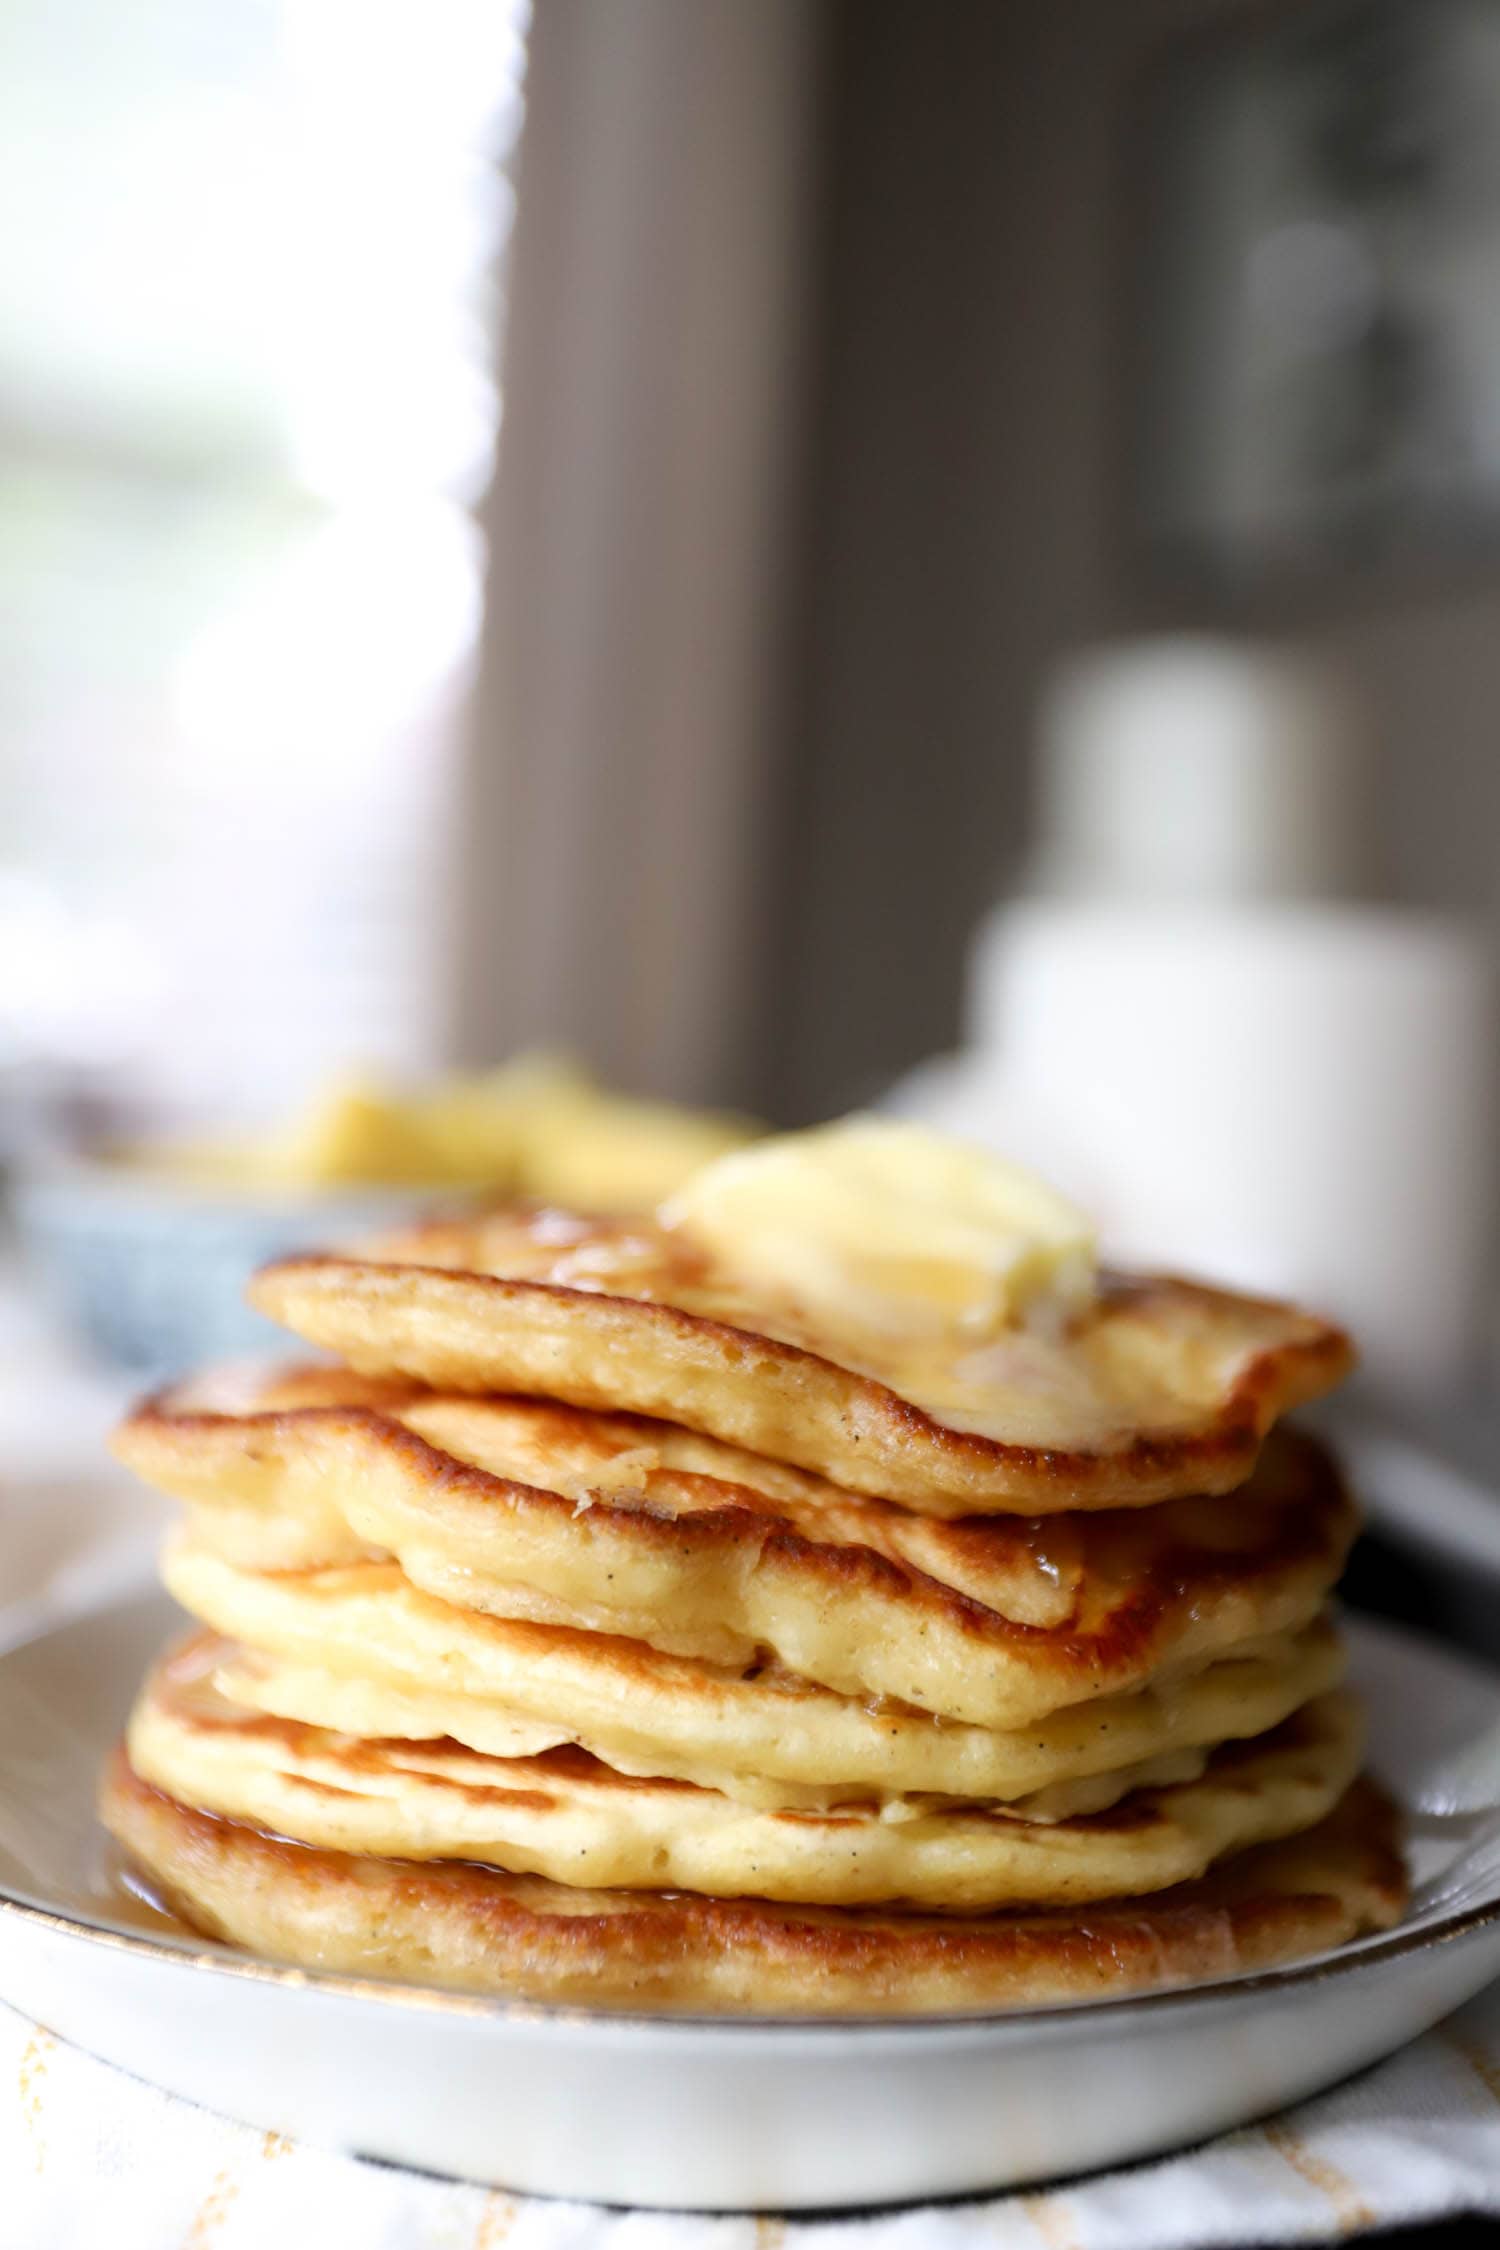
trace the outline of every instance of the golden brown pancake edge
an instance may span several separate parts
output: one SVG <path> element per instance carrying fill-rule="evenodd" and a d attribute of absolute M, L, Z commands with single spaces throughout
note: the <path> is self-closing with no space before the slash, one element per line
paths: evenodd
<path fill-rule="evenodd" d="M 905 1559 L 884 1529 L 900 1511 L 867 1499 L 848 1500 L 843 1513 L 871 1537 L 817 1538 L 756 1491 L 714 1480 L 713 1505 L 682 1512 L 557 1492 L 496 1475 L 408 1428 L 397 1417 L 410 1396 L 385 1394 L 385 1404 L 304 1405 L 236 1416 L 200 1411 L 171 1392 L 144 1405 L 116 1435 L 115 1450 L 137 1473 L 210 1517 L 230 1492 L 265 1516 L 283 1507 L 316 1518 L 308 1553 L 288 1552 L 270 1567 L 313 1566 L 321 1537 L 329 1561 L 393 1550 L 410 1575 L 436 1597 L 647 1640 L 671 1653 L 737 1663 L 766 1647 L 790 1669 L 845 1694 L 886 1695 L 972 1724 L 1014 1728 L 1063 1705 L 1140 1686 L 1164 1664 L 1200 1661 L 1250 1637 L 1305 1625 L 1338 1575 L 1358 1524 L 1353 1504 L 1328 1453 L 1304 1432 L 1278 1431 L 1244 1492 L 1029 1524 L 1004 1516 L 919 1526 L 937 1566 L 980 1585 L 986 1556 L 1000 1597 L 1013 1570 L 1025 1599 L 1050 1546 L 1066 1557 L 1078 1593 L 1073 1612 L 1055 1626 L 1021 1622 Z M 381 1535 L 373 1546 L 344 1520 L 349 1492 Z M 588 1424 L 589 1412 L 541 1405 L 536 1411 Z M 572 1589 L 586 1579 L 596 1601 L 580 1608 Z"/>
<path fill-rule="evenodd" d="M 1208 1342 L 1240 1340 L 1224 1371 L 1162 1421 L 1157 1378 L 1138 1387 L 1152 1403 L 1151 1426 L 1133 1430 L 1127 1401 L 1111 1443 L 1070 1444 L 1062 1427 L 1045 1441 L 1014 1442 L 943 1421 L 886 1383 L 808 1348 L 671 1302 L 461 1268 L 324 1255 L 281 1260 L 261 1270 L 248 1290 L 255 1307 L 365 1373 L 410 1376 L 440 1389 L 537 1394 L 588 1407 L 628 1410 L 673 1421 L 826 1476 L 844 1487 L 938 1516 L 1145 1506 L 1178 1494 L 1229 1491 L 1249 1474 L 1264 1436 L 1280 1415 L 1333 1387 L 1352 1366 L 1352 1346 L 1340 1330 L 1295 1309 L 1166 1277 L 1134 1277 L 1109 1284 L 1093 1317 L 1099 1327 L 1116 1323 L 1142 1345 L 1161 1332 L 1183 1368 L 1212 1357 Z M 463 1247 L 458 1223 L 417 1237 L 414 1248 Z M 1196 1356 L 1169 1332 L 1196 1320 L 1205 1333 Z"/>
<path fill-rule="evenodd" d="M 1107 1999 L 1276 1967 L 1395 1923 L 1408 1895 L 1393 1806 L 1369 1780 L 1358 1781 L 1324 1822 L 1294 1840 L 1257 1847 L 1177 1890 L 1087 1908 L 942 1919 L 866 1910 L 799 1909 L 671 1894 L 591 1893 L 466 1865 L 419 1865 L 315 1851 L 188 1808 L 139 1780 L 119 1750 L 105 1773 L 100 1800 L 103 1822 L 172 1909 L 196 1929 L 274 1961 L 358 1976 L 404 1979 L 534 2002 L 733 2014 L 913 2013 L 1009 2009 Z"/>

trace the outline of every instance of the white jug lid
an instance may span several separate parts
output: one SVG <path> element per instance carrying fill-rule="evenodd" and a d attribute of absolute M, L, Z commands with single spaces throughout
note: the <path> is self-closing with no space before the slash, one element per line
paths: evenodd
<path fill-rule="evenodd" d="M 1346 683 L 1334 669 L 1293 648 L 1184 634 L 1096 646 L 1069 658 L 1055 673 L 1041 706 L 1037 845 L 1026 887 L 1033 892 L 1100 899 L 1338 898 L 1365 893 L 1370 881 L 1364 729 Z"/>

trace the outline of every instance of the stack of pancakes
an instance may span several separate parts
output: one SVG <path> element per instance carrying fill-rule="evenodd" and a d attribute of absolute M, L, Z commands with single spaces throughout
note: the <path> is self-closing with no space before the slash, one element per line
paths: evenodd
<path fill-rule="evenodd" d="M 1362 1732 L 1326 1606 L 1356 1526 L 1351 1502 L 1322 1447 L 1275 1424 L 1346 1371 L 1343 1336 L 1290 1309 L 1172 1281 L 1109 1279 L 1062 1330 L 1018 1328 L 980 1349 L 929 1346 L 820 1318 L 662 1224 L 511 1210 L 416 1228 L 367 1257 L 291 1259 L 257 1277 L 253 1301 L 338 1362 L 300 1366 L 245 1390 L 210 1378 L 147 1403 L 119 1434 L 122 1457 L 188 1508 L 163 1564 L 168 1587 L 201 1625 L 148 1679 L 104 1787 L 105 1820 L 176 1912 L 211 1934 L 304 1964 L 572 2001 L 739 2010 L 918 2010 L 1090 1997 L 1277 1963 L 1395 1919 L 1404 1891 L 1391 1809 L 1359 1772 Z"/>

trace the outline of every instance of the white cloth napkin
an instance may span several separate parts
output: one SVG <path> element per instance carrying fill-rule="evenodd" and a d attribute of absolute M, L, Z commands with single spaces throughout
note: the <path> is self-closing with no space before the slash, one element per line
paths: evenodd
<path fill-rule="evenodd" d="M 1500 1986 L 1378 2068 L 1280 2118 L 1181 2155 L 1041 2191 L 844 2218 L 717 2217 L 605 2210 L 596 2206 L 510 2196 L 312 2148 L 232 2123 L 163 2094 L 61 2043 L 7 2009 L 0 2012 L 0 2183 L 0 2239 L 8 2250 L 76 2250 L 87 2243 L 115 2250 L 331 2250 L 685 2250 L 1045 2250 L 1207 2250 L 1219 2244 L 1312 2242 L 1464 2212 L 1500 2213 Z"/>

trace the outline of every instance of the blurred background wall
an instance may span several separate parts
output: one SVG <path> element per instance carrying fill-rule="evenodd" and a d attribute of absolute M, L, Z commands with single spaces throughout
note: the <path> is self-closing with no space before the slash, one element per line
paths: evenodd
<path fill-rule="evenodd" d="M 659 406 L 664 356 L 693 415 L 629 445 L 638 498 L 593 494 L 616 539 L 570 550 L 590 589 L 526 560 L 560 529 L 536 524 L 538 463 L 585 447 L 535 359 L 564 358 L 564 306 L 517 312 L 493 531 L 499 557 L 479 747 L 488 760 L 494 817 L 479 824 L 461 1038 L 477 1054 L 536 1026 L 538 1000 L 623 1075 L 797 1119 L 847 1106 L 955 1036 L 965 942 L 979 912 L 1013 876 L 1027 837 L 1030 739 L 1038 690 L 1056 656 L 1093 635 L 1190 624 L 1299 636 L 1349 662 L 1373 715 L 1377 827 L 1390 896 L 1496 912 L 1500 776 L 1490 742 L 1500 669 L 1500 572 L 1472 559 L 1450 569 L 1228 587 L 1147 567 L 1128 520 L 1126 487 L 1144 91 L 1181 39 L 1297 15 L 1203 0 L 931 0 L 919 10 L 876 0 L 745 11 L 703 0 L 549 0 L 532 31 L 532 111 L 522 161 L 517 266 L 564 267 L 551 175 L 566 172 L 575 206 L 610 156 L 564 105 L 566 84 L 587 74 L 602 109 L 629 106 L 660 167 L 689 117 L 719 197 L 685 238 L 670 186 L 650 200 L 661 234 L 608 252 L 624 299 L 592 315 L 612 341 L 598 412 L 619 414 L 628 361 Z M 535 762 L 570 760 L 572 820 L 598 819 L 602 872 L 543 848 L 510 792 Z M 721 654 L 717 705 L 704 685 L 700 595 L 725 585 L 724 539 L 745 543 L 758 671 L 746 686 L 747 643 Z M 538 728 L 518 697 L 517 616 L 590 676 L 588 706 Z M 752 521 L 716 493 L 693 524 L 661 497 L 676 471 L 742 448 L 767 505 Z M 478 898 L 502 832 L 533 862 L 521 928 Z M 656 325 L 693 257 L 707 259 L 706 298 Z M 608 656 L 586 623 L 603 604 L 626 644 Z M 669 711 L 685 729 L 676 769 L 662 742 Z M 702 824 L 710 773 L 718 823 Z"/>
<path fill-rule="evenodd" d="M 20 0 L 6 15 L 0 173 L 17 217 L 0 252 L 0 724 L 1 1065 L 129 1092 L 167 1119 L 282 1109 L 337 1062 L 406 1071 L 564 1041 L 625 1085 L 803 1119 L 849 1106 L 956 1038 L 969 933 L 1030 848 L 1034 713 L 1055 661 L 1096 636 L 1187 625 L 1296 638 L 1346 662 L 1370 713 L 1380 889 L 1390 898 L 1496 912 L 1500 552 L 1494 539 L 1385 566 L 1240 573 L 1163 567 L 1132 521 L 1133 389 L 1153 318 L 1142 292 L 1154 85 L 1181 55 L 1331 24 L 1379 35 L 1452 18 L 1480 37 L 1494 1 L 1102 0 L 554 0 L 515 6 L 227 0 L 211 26 L 181 0 L 151 0 L 97 39 L 97 0 Z"/>
<path fill-rule="evenodd" d="M 755 1041 L 768 873 L 780 847 L 773 777 L 788 585 L 799 537 L 797 490 L 821 65 L 822 11 L 799 0 L 684 6 L 681 0 L 552 0 L 534 18 L 504 377 L 506 433 L 484 520 L 491 554 L 486 636 L 464 808 L 467 848 L 455 1036 L 466 1060 L 489 1060 L 523 1042 L 570 1043 L 623 1084 L 681 1096 L 752 1102 L 764 1093 Z"/>

